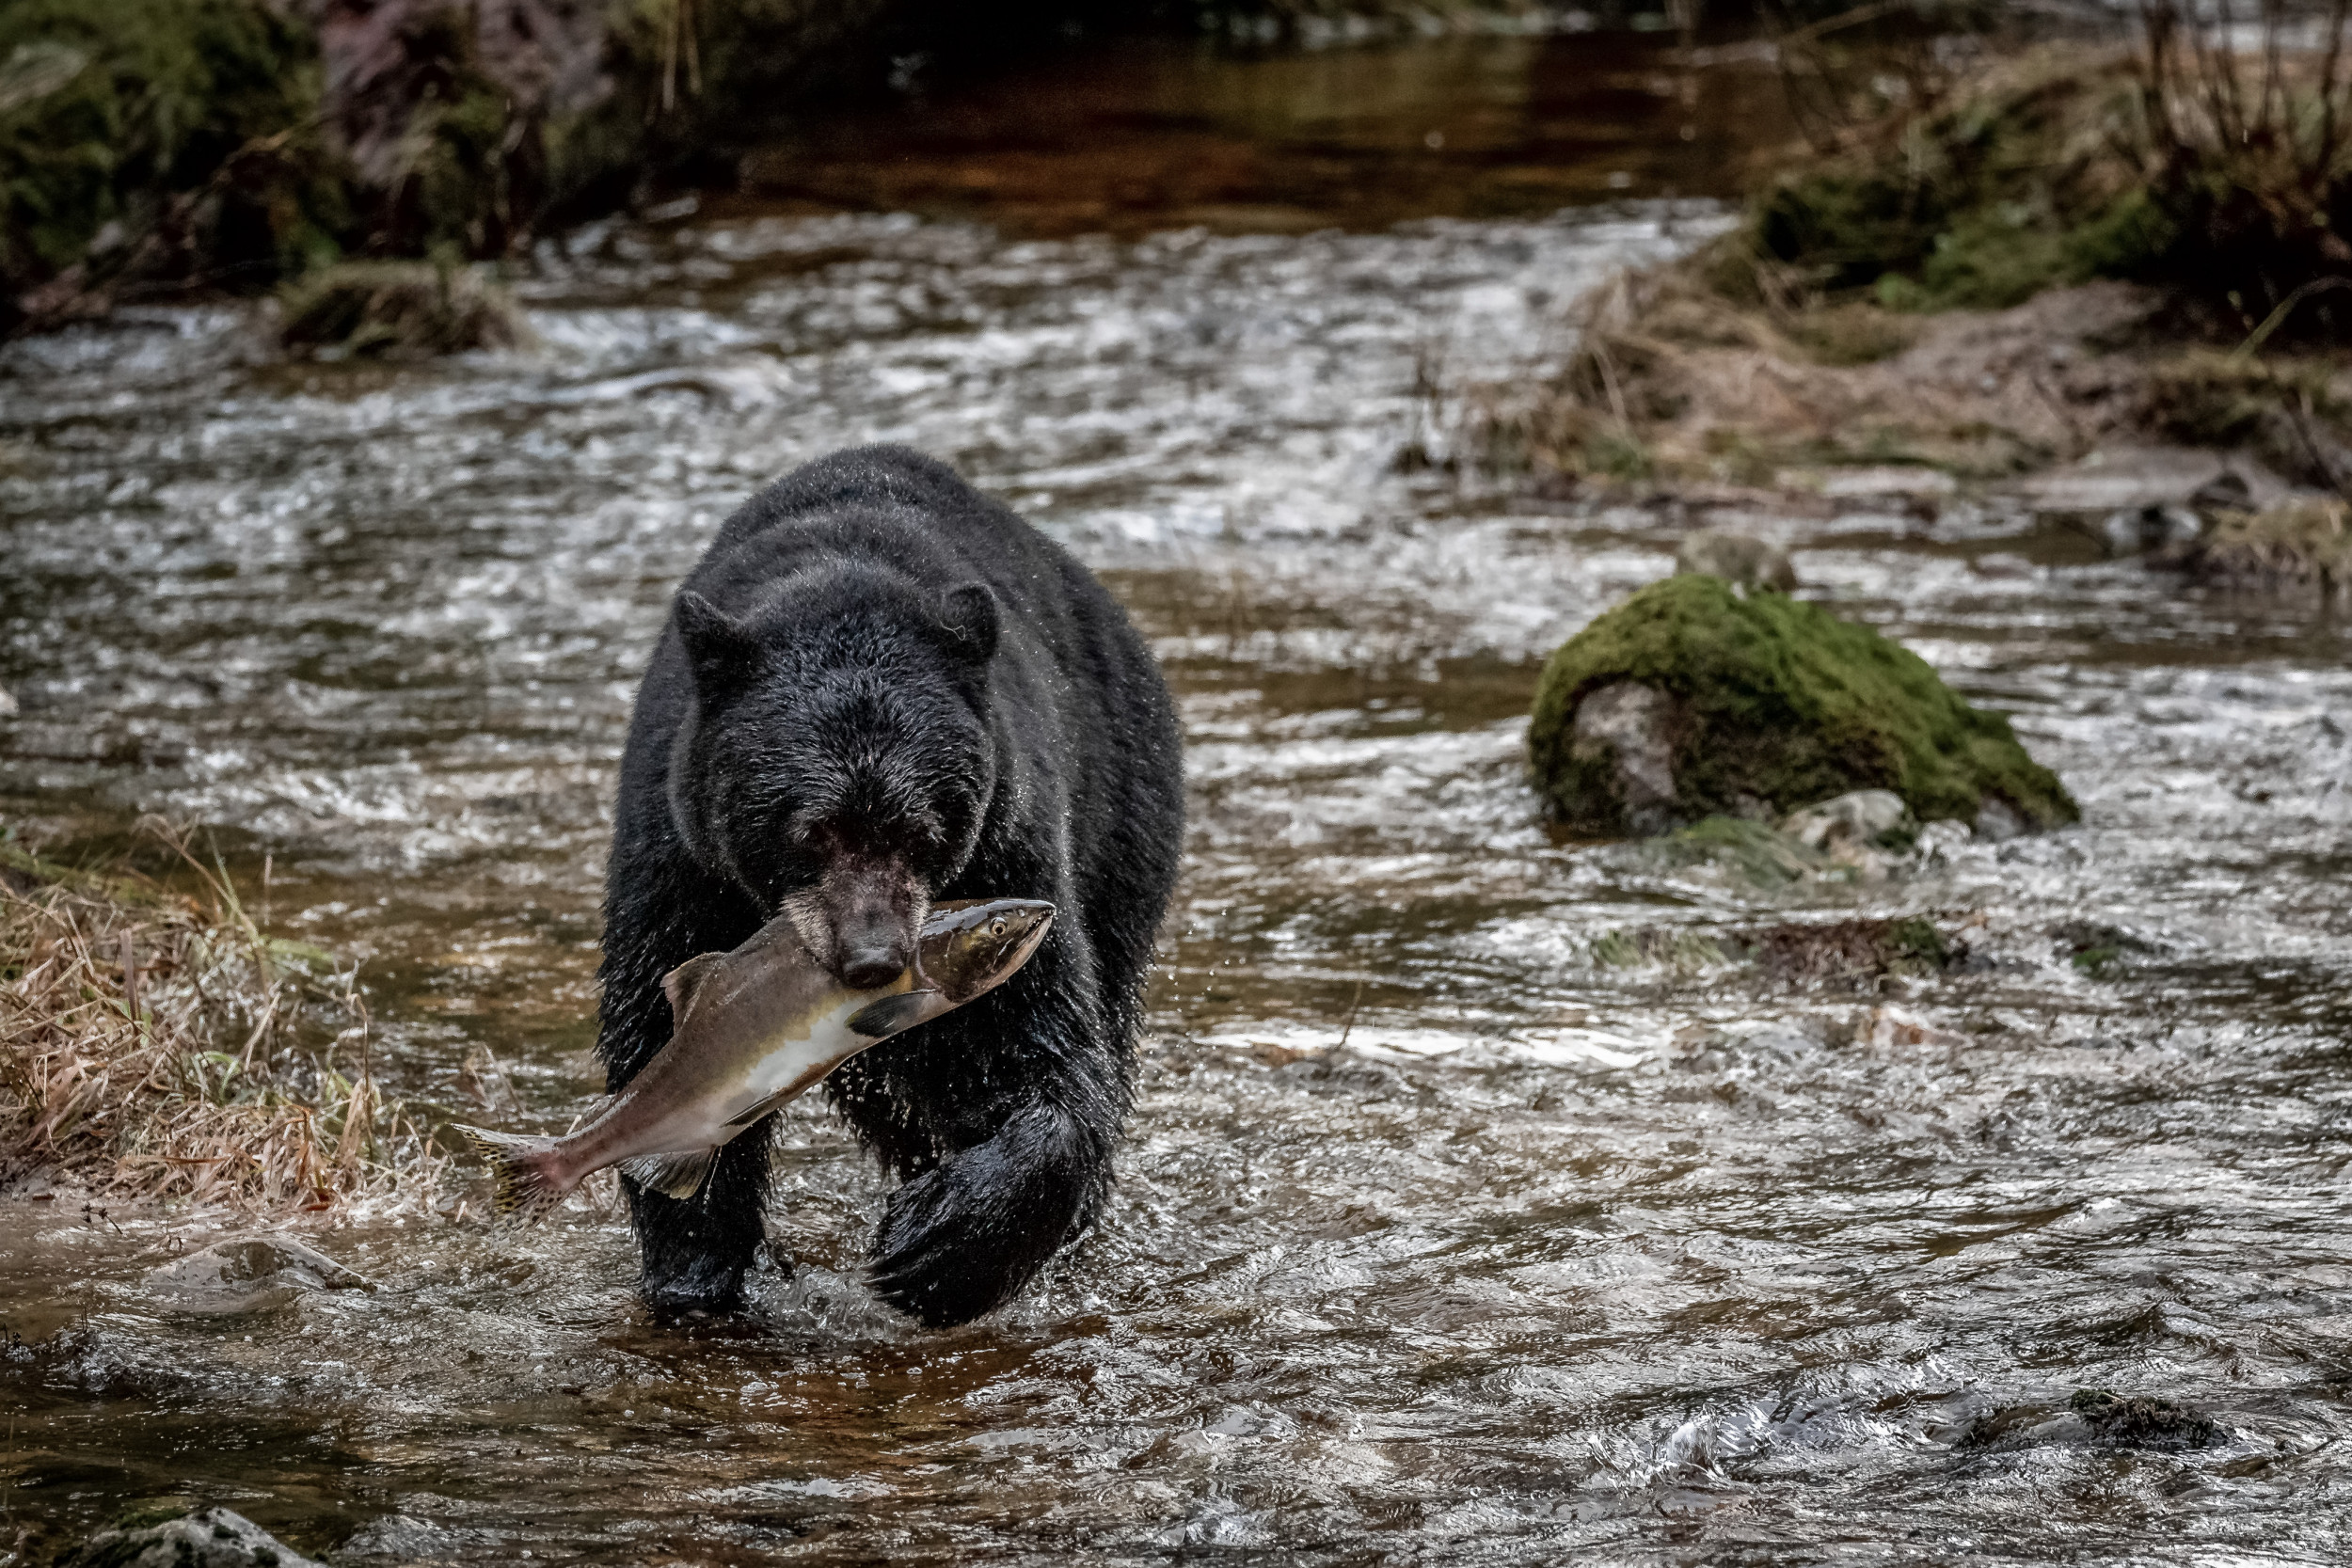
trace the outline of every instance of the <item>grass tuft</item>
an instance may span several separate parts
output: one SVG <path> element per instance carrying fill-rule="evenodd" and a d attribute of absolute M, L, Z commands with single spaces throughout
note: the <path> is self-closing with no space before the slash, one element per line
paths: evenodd
<path fill-rule="evenodd" d="M 283 290 L 281 339 L 289 347 L 311 352 L 319 357 L 421 358 L 481 349 L 513 348 L 528 341 L 531 335 L 513 298 L 474 268 L 445 261 L 433 263 L 390 261 L 355 262 L 324 267 Z"/>
<path fill-rule="evenodd" d="M 318 1208 L 390 1190 L 396 1181 L 431 1180 L 438 1164 L 402 1105 L 384 1098 L 373 1078 L 367 1013 L 352 971 L 317 948 L 262 933 L 219 863 L 199 860 L 183 835 L 165 834 L 200 879 L 201 896 L 186 900 L 137 884 L 57 866 L 13 849 L 0 868 L 0 1179 L 46 1173 L 103 1194 L 140 1199 L 178 1198 L 259 1209 Z"/>

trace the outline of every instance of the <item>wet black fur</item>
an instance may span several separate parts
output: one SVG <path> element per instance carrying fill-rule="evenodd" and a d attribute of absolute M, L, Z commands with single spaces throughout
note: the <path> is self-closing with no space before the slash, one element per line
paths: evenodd
<path fill-rule="evenodd" d="M 737 946 L 790 896 L 866 911 L 864 942 L 906 914 L 891 898 L 894 875 L 932 898 L 1022 896 L 1052 899 L 1060 912 L 1043 948 L 1011 982 L 959 1011 L 877 1048 L 834 1073 L 827 1091 L 865 1142 L 899 1179 L 875 1245 L 872 1281 L 891 1304 L 935 1325 L 963 1322 L 1005 1301 L 1092 1220 L 1108 1189 L 1112 1154 L 1129 1101 L 1141 988 L 1178 860 L 1182 810 L 1179 736 L 1157 666 L 1116 603 L 1076 561 L 942 465 L 902 448 L 874 447 L 838 452 L 788 474 L 735 513 L 688 579 L 641 688 L 623 767 L 607 893 L 600 1049 L 616 1089 L 668 1040 L 672 1020 L 660 977 L 694 954 Z M 761 1233 L 770 1145 L 763 1127 L 727 1146 L 701 1199 L 684 1203 L 627 1184 L 650 1304 L 672 1309 L 731 1306 Z"/>

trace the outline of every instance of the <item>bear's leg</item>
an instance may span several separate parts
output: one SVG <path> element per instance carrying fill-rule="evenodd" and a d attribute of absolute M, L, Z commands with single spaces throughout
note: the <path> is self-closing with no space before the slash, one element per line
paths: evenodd
<path fill-rule="evenodd" d="M 1003 1303 L 1030 1279 L 1055 1252 L 1089 1220 L 1108 1185 L 1110 1139 L 1051 1098 L 1042 1096 L 1022 1102 L 991 1136 L 896 1189 L 877 1240 L 871 1275 L 876 1291 L 893 1306 L 935 1328 L 966 1322 Z"/>
<path fill-rule="evenodd" d="M 608 899 L 599 1051 L 608 1066 L 608 1091 L 618 1092 L 670 1041 L 673 1022 L 660 976 L 697 953 L 728 949 L 760 923 L 757 911 L 698 888 L 689 873 L 621 837 L 613 860 L 628 871 L 614 882 L 630 895 Z M 680 1200 L 644 1191 L 633 1180 L 622 1179 L 642 1253 L 641 1296 L 651 1307 L 668 1313 L 724 1311 L 740 1303 L 743 1277 L 764 1235 L 762 1214 L 770 1170 L 769 1122 L 734 1139 L 721 1152 L 704 1190 L 692 1200 Z"/>
<path fill-rule="evenodd" d="M 632 1179 L 622 1178 L 642 1255 L 641 1298 L 658 1312 L 673 1314 L 727 1311 L 741 1303 L 743 1279 L 764 1237 L 763 1210 L 770 1178 L 771 1117 L 739 1135 L 721 1150 L 704 1188 L 694 1198 L 682 1200 L 644 1189 Z"/>

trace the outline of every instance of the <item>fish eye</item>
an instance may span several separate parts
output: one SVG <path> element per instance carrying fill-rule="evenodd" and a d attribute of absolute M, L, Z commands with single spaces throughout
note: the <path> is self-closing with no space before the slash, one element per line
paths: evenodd
<path fill-rule="evenodd" d="M 1005 919 L 1001 916 L 993 920 L 989 927 L 989 933 L 992 937 L 1001 938 L 1007 934 L 1008 925 Z"/>

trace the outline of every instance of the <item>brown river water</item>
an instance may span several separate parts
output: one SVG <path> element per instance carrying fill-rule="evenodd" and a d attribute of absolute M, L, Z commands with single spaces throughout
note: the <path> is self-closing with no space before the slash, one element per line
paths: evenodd
<path fill-rule="evenodd" d="M 1848 502 L 1737 520 L 1790 543 L 1809 593 L 1910 642 L 1973 698 L 2002 707 L 2084 802 L 2081 828 L 2000 844 L 1961 841 L 1894 880 L 1760 892 L 1701 869 L 1549 837 L 1522 779 L 1524 715 L 1545 654 L 1672 560 L 1673 509 L 1533 499 L 1522 487 L 1395 470 L 1406 444 L 1443 445 L 1455 412 L 1429 383 L 1541 369 L 1581 289 L 1714 232 L 1736 159 L 1772 127 L 1772 79 L 1734 58 L 1685 76 L 1654 37 L 1460 40 L 1258 61 L 1151 48 L 926 107 L 898 129 L 776 152 L 742 196 L 548 245 L 521 279 L 539 347 L 414 368 L 273 365 L 232 309 L 161 309 L 8 349 L 0 362 L 0 679 L 24 710 L 0 725 L 0 811 L 69 857 L 125 844 L 145 811 L 209 826 L 250 885 L 270 855 L 277 927 L 362 958 L 381 1071 L 412 1100 L 473 1116 L 461 1064 L 485 1044 L 507 1065 L 527 1123 L 560 1126 L 588 1101 L 600 865 L 628 699 L 675 584 L 735 502 L 789 464 L 853 441 L 904 440 L 953 460 L 1102 571 L 1164 658 L 1187 727 L 1192 823 L 1114 1207 L 1015 1307 L 960 1331 L 923 1333 L 879 1307 L 857 1276 L 883 1186 L 813 1096 L 786 1117 L 769 1271 L 742 1320 L 674 1329 L 634 1305 L 631 1241 L 609 1208 L 521 1231 L 413 1208 L 310 1224 L 310 1239 L 377 1283 L 230 1319 L 180 1315 L 140 1285 L 196 1219 L 0 1199 L 0 1563 L 158 1495 L 215 1498 L 343 1563 L 1136 1561 L 2312 1563 L 2352 1560 L 2352 632 L 2311 606 L 2193 593 L 1992 499 Z M 1941 976 L 1827 986 L 1739 966 L 1607 961 L 1612 931 L 1717 935 L 1781 921 L 1918 912 L 1964 933 L 1970 958 Z M 2192 1402 L 2225 1430 L 2186 1452 L 2109 1445 L 2065 1407 L 2085 1386 Z M 2123 957 L 2086 971 L 2083 930 Z"/>

